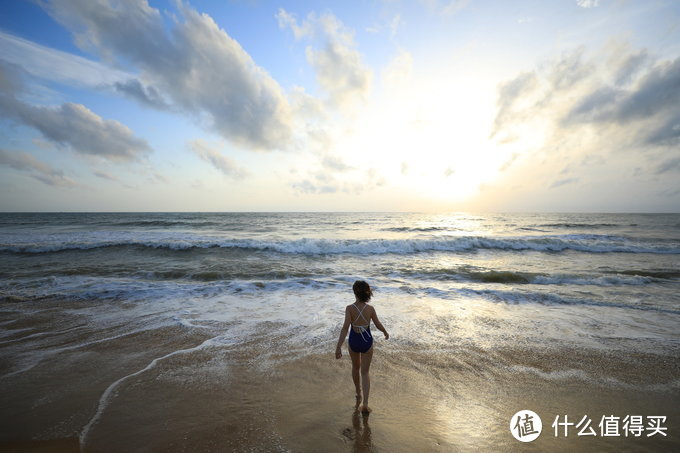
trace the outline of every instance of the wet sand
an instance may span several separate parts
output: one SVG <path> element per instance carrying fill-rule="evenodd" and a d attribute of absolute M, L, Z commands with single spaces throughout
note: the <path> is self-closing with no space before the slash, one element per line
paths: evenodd
<path fill-rule="evenodd" d="M 3 338 L 0 414 L 0 451 L 149 452 L 290 451 L 368 452 L 417 451 L 671 451 L 680 449 L 680 353 L 672 350 L 660 354 L 615 352 L 547 344 L 518 348 L 483 348 L 468 344 L 452 349 L 415 349 L 388 342 L 378 342 L 372 367 L 371 416 L 357 414 L 347 353 L 341 360 L 334 360 L 332 339 L 325 343 L 326 351 L 304 345 L 292 350 L 282 337 L 269 335 L 265 327 L 244 344 L 211 343 L 215 330 L 162 327 L 120 336 L 81 325 L 59 325 L 66 332 L 61 350 L 44 355 L 39 361 L 23 362 L 20 354 L 12 354 L 32 330 Z M 617 437 L 578 437 L 573 430 L 568 438 L 554 436 L 551 424 L 556 415 L 566 415 L 572 420 L 589 414 L 595 430 L 602 415 L 666 415 L 667 436 L 633 438 Z M 512 415 L 522 409 L 531 409 L 543 418 L 543 434 L 531 444 L 520 443 L 511 436 L 508 426 Z M 44 328 L 50 316 L 34 316 L 33 328 Z M 70 346 L 77 337 L 78 347 Z"/>

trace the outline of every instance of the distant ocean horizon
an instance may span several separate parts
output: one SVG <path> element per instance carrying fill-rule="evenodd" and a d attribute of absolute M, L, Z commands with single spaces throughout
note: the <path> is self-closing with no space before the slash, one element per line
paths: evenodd
<path fill-rule="evenodd" d="M 670 418 L 679 396 L 680 320 L 680 214 L 505 213 L 201 213 L 0 213 L 0 382 L 6 414 L 0 426 L 0 439 L 77 437 L 81 447 L 134 450 L 121 433 L 130 428 L 117 414 L 137 406 L 128 399 L 140 389 L 181 388 L 207 405 L 216 388 L 233 390 L 253 379 L 271 384 L 280 373 L 291 386 L 299 377 L 286 367 L 301 363 L 323 376 L 339 364 L 318 358 L 332 354 L 346 305 L 352 302 L 351 283 L 361 278 L 375 289 L 373 304 L 392 337 L 386 342 L 376 335 L 375 406 L 392 404 L 379 393 L 389 385 L 406 386 L 397 376 L 409 376 L 452 404 L 439 408 L 444 425 L 423 425 L 445 445 L 457 445 L 456 426 L 444 423 L 463 398 L 469 398 L 469 416 L 481 423 L 481 417 L 510 417 L 515 400 L 486 394 L 485 382 L 525 382 L 528 375 L 545 394 L 577 386 L 606 394 L 627 389 L 645 396 L 618 409 L 653 414 L 660 407 Z M 295 450 L 319 447 L 299 445 L 294 424 L 267 428 L 266 434 L 247 438 L 254 449 L 263 438 Z M 154 448 L 164 449 L 170 432 L 161 425 L 140 422 Z M 299 401 L 294 406 L 283 395 L 275 420 L 295 420 L 288 407 L 314 411 Z M 493 436 L 468 445 L 492 448 L 508 436 L 506 420 Z M 252 402 L 233 406 L 234 416 L 248 417 L 264 407 Z M 581 410 L 587 403 L 569 394 L 562 399 L 564 409 Z M 343 363 L 337 385 L 352 392 L 348 365 Z M 650 440 L 677 446 L 677 430 L 672 438 Z M 547 402 L 536 404 L 547 413 L 556 409 Z M 163 393 L 158 401 L 173 400 L 175 393 Z M 71 382 L 75 389 L 66 391 L 59 383 Z M 161 419 L 168 408 L 151 411 Z M 670 406 L 644 406 L 658 400 Z M 207 427 L 220 421 L 206 416 Z M 484 412 L 476 404 L 485 400 Z"/>

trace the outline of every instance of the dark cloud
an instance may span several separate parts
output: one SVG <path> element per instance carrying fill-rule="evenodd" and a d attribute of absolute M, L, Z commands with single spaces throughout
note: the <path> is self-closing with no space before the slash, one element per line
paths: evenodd
<path fill-rule="evenodd" d="M 114 84 L 114 89 L 120 93 L 129 97 L 139 102 L 140 103 L 159 110 L 168 110 L 170 107 L 158 90 L 152 86 L 145 85 L 136 79 L 130 79 L 124 82 L 118 82 Z"/>
<path fill-rule="evenodd" d="M 516 113 L 512 110 L 515 103 L 523 94 L 533 90 L 537 81 L 537 76 L 533 73 L 529 72 L 520 74 L 515 78 L 500 85 L 498 90 L 497 111 L 496 117 L 494 123 L 494 127 L 491 136 L 495 136 L 499 131 L 505 127 L 507 122 L 513 120 Z"/>
<path fill-rule="evenodd" d="M 265 70 L 258 66 L 239 44 L 206 15 L 202 15 L 182 3 L 178 3 L 179 17 L 174 19 L 170 30 L 166 31 L 161 13 L 143 0 L 55 0 L 44 6 L 46 10 L 75 34 L 77 43 L 83 48 L 95 51 L 104 58 L 120 65 L 133 65 L 140 69 L 145 80 L 178 108 L 188 112 L 208 116 L 214 129 L 222 135 L 236 143 L 255 149 L 275 149 L 284 147 L 291 138 L 291 109 L 280 87 Z M 135 83 L 117 87 L 145 102 L 149 100 L 149 91 L 140 91 Z"/>
<path fill-rule="evenodd" d="M 585 122 L 600 121 L 607 117 L 612 117 L 616 105 L 625 95 L 624 91 L 608 86 L 604 86 L 596 89 L 592 92 L 581 99 L 563 119 L 563 124 L 566 125 Z"/>
<path fill-rule="evenodd" d="M 100 178 L 109 180 L 113 181 L 117 181 L 117 178 L 110 174 L 106 172 L 102 171 L 96 171 L 95 170 L 94 175 Z"/>
<path fill-rule="evenodd" d="M 30 173 L 31 177 L 48 185 L 52 186 L 69 188 L 79 186 L 76 182 L 64 175 L 63 171 L 55 169 L 48 165 L 38 160 L 28 153 L 20 152 L 11 152 L 0 148 L 0 165 L 7 166 L 22 171 Z"/>
<path fill-rule="evenodd" d="M 679 157 L 675 157 L 667 160 L 663 162 L 656 167 L 656 174 L 660 174 L 668 172 L 680 172 L 680 155 Z"/>
<path fill-rule="evenodd" d="M 676 113 L 680 104 L 680 57 L 671 62 L 662 62 L 645 74 L 636 88 L 630 91 L 626 97 L 622 99 L 614 113 L 614 117 L 618 122 L 623 123 L 636 119 L 647 118 L 669 109 Z"/>
<path fill-rule="evenodd" d="M 15 93 L 21 92 L 24 88 L 23 78 L 26 74 L 24 70 L 19 66 L 1 59 L 0 60 L 0 94 L 4 94 L 12 96 Z"/>
<path fill-rule="evenodd" d="M 570 178 L 566 178 L 558 180 L 552 183 L 550 186 L 551 189 L 570 184 L 577 182 L 580 178 L 572 177 Z"/>
<path fill-rule="evenodd" d="M 507 135 L 514 135 L 515 126 L 534 118 L 557 119 L 557 131 L 563 135 L 571 128 L 580 125 L 596 125 L 600 127 L 612 127 L 617 139 L 628 142 L 624 146 L 640 144 L 662 146 L 676 143 L 680 135 L 680 58 L 670 61 L 653 61 L 646 51 L 619 55 L 612 59 L 616 64 L 597 64 L 597 57 L 586 62 L 581 48 L 548 65 L 543 76 L 524 73 L 501 85 L 498 92 L 497 110 L 492 137 L 502 131 Z M 518 107 L 518 100 L 523 100 L 525 105 Z"/>
<path fill-rule="evenodd" d="M 680 58 L 663 59 L 651 56 L 646 50 L 631 49 L 624 44 L 611 43 L 597 52 L 585 53 L 580 49 L 564 54 L 560 59 L 539 64 L 533 72 L 525 72 L 499 86 L 496 115 L 492 137 L 510 153 L 517 153 L 516 164 L 511 161 L 502 167 L 505 185 L 524 183 L 526 195 L 555 188 L 552 196 L 579 199 L 587 204 L 595 193 L 601 202 L 621 203 L 622 190 L 629 194 L 626 202 L 633 206 L 641 200 L 658 200 L 659 189 L 675 183 L 680 166 L 678 150 L 680 137 Z M 506 193 L 495 191 L 482 197 L 492 204 L 503 198 L 508 203 L 515 203 Z M 509 142 L 505 137 L 518 137 Z"/>
<path fill-rule="evenodd" d="M 594 70 L 594 66 L 583 61 L 584 48 L 580 47 L 572 51 L 564 54 L 551 68 L 550 80 L 552 84 L 553 89 L 558 90 L 562 90 L 569 89 L 579 82 L 587 78 Z"/>
<path fill-rule="evenodd" d="M 609 86 L 599 86 L 581 99 L 564 117 L 563 124 L 567 125 L 579 123 L 603 123 L 625 125 L 636 122 L 645 124 L 639 131 L 640 142 L 649 145 L 667 145 L 677 143 L 680 133 L 680 58 L 670 61 L 661 62 L 644 73 L 633 87 L 627 89 Z M 649 125 L 645 123 L 653 119 L 655 125 Z"/>
<path fill-rule="evenodd" d="M 645 133 L 645 143 L 651 145 L 675 146 L 676 148 L 680 143 L 680 111 L 674 116 L 669 116 L 661 121 L 661 125 L 657 127 L 650 127 L 650 131 Z"/>
<path fill-rule="evenodd" d="M 634 80 L 646 64 L 652 60 L 649 54 L 645 49 L 638 52 L 627 56 L 619 66 L 619 67 L 614 78 L 616 85 L 624 85 Z"/>

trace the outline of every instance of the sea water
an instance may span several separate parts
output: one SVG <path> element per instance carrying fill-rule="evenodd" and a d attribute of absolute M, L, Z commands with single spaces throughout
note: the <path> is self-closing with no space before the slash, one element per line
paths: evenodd
<path fill-rule="evenodd" d="M 254 370 L 266 370 L 311 354 L 333 354 L 346 306 L 354 301 L 351 286 L 356 279 L 367 280 L 374 290 L 373 306 L 392 337 L 387 341 L 373 328 L 377 347 L 390 354 L 428 354 L 432 357 L 456 357 L 464 372 L 530 373 L 544 379 L 667 391 L 677 396 L 679 383 L 666 368 L 656 376 L 654 367 L 631 375 L 627 361 L 601 372 L 594 366 L 556 359 L 553 363 L 536 365 L 518 351 L 540 351 L 556 357 L 564 350 L 620 357 L 649 354 L 677 362 L 680 349 L 680 214 L 566 214 L 268 213 L 0 213 L 0 381 L 19 388 L 23 379 L 34 383 L 21 399 L 4 394 L 4 401 L 31 415 L 54 396 L 44 369 L 79 383 L 84 401 L 73 416 L 61 401 L 49 414 L 65 420 L 25 428 L 25 436 L 49 437 L 65 425 L 78 432 L 82 444 L 124 386 L 164 361 L 200 351 L 209 358 L 193 368 L 192 380 L 208 379 L 213 361 L 224 351 L 247 351 Z M 99 374 L 77 373 L 78 366 L 92 366 L 96 350 Z M 17 433 L 2 431 L 2 438 L 9 439 Z"/>

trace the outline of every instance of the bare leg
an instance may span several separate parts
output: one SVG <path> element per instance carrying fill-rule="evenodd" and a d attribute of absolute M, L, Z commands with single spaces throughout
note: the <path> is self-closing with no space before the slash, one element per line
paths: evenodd
<path fill-rule="evenodd" d="M 370 390 L 370 382 L 369 371 L 372 359 L 373 351 L 372 346 L 366 353 L 362 354 L 360 365 L 361 369 L 361 378 L 363 390 L 363 403 L 362 412 L 371 412 L 368 406 L 368 402 Z"/>
<path fill-rule="evenodd" d="M 356 394 L 357 398 L 357 404 L 359 404 L 359 400 L 361 393 L 360 379 L 361 359 L 361 354 L 353 351 L 348 345 L 348 349 L 352 362 L 352 376 L 355 387 Z"/>

